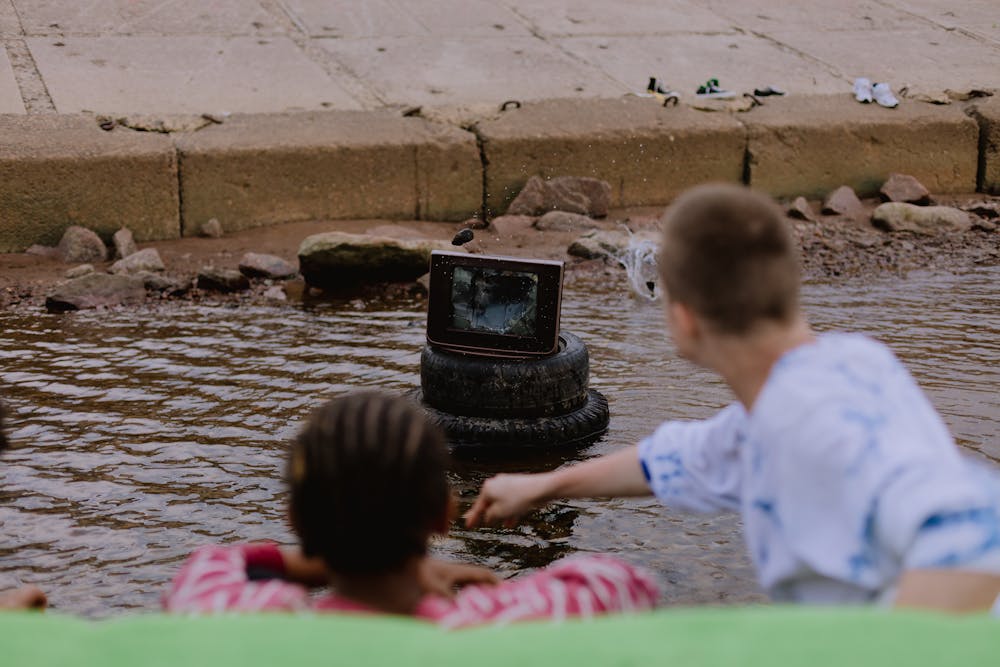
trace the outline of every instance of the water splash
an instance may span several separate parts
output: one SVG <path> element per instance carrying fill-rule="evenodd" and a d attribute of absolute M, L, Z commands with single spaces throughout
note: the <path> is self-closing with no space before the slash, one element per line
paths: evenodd
<path fill-rule="evenodd" d="M 629 284 L 634 295 L 651 302 L 659 301 L 661 294 L 659 272 L 657 266 L 658 245 L 650 239 L 641 238 L 634 235 L 630 237 L 628 246 L 617 253 L 616 259 L 623 265 L 626 271 Z"/>

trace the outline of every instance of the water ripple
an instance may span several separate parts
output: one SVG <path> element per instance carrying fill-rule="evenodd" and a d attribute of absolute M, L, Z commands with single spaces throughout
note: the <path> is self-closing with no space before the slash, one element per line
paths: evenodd
<path fill-rule="evenodd" d="M 421 301 L 359 305 L 354 302 L 305 308 L 185 306 L 123 312 L 84 312 L 65 316 L 0 314 L 0 385 L 13 412 L 11 437 L 19 445 L 5 456 L 0 479 L 0 589 L 22 581 L 42 584 L 60 610 L 96 616 L 137 608 L 154 609 L 163 586 L 192 547 L 209 542 L 261 539 L 288 540 L 281 476 L 285 446 L 311 408 L 329 397 L 363 386 L 402 392 L 418 385 L 424 315 Z M 848 281 L 807 285 L 803 302 L 818 330 L 864 330 L 889 344 L 911 369 L 962 445 L 979 457 L 1000 462 L 1000 370 L 1000 269 L 983 269 L 963 276 L 919 275 L 906 280 Z M 759 600 L 735 516 L 697 517 L 678 515 L 646 499 L 558 503 L 514 530 L 464 531 L 460 526 L 434 549 L 510 573 L 542 565 L 573 551 L 613 551 L 655 569 L 664 581 L 668 603 Z M 643 437 L 665 418 L 704 418 L 733 398 L 715 376 L 676 357 L 664 333 L 660 307 L 627 297 L 627 284 L 580 279 L 564 295 L 563 327 L 583 337 L 591 351 L 592 385 L 608 396 L 613 417 L 607 437 L 580 452 L 537 453 L 514 461 L 464 460 L 451 478 L 465 504 L 485 477 L 500 471 L 553 469 L 571 460 L 602 454 Z"/>

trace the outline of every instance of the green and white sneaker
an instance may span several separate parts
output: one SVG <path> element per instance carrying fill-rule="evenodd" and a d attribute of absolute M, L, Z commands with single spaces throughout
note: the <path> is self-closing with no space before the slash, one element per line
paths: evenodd
<path fill-rule="evenodd" d="M 731 99 L 736 97 L 736 93 L 732 91 L 726 90 L 720 87 L 718 79 L 712 78 L 697 89 L 696 96 L 700 98 L 723 99 Z"/>

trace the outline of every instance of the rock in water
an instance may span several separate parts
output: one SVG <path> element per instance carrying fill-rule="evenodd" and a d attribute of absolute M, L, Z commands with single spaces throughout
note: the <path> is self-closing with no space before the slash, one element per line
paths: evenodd
<path fill-rule="evenodd" d="M 474 236 L 473 230 L 467 228 L 459 231 L 452 239 L 451 244 L 457 246 L 461 246 L 473 240 Z"/>
<path fill-rule="evenodd" d="M 199 272 L 197 278 L 197 287 L 202 290 L 229 293 L 249 289 L 250 285 L 248 278 L 238 271 L 230 269 L 220 269 L 212 267 L 204 267 Z"/>
<path fill-rule="evenodd" d="M 969 214 L 959 209 L 942 206 L 920 206 L 899 202 L 883 203 L 875 209 L 872 215 L 872 223 L 875 227 L 891 232 L 904 231 L 924 235 L 934 235 L 943 233 L 968 231 L 973 226 Z"/>
<path fill-rule="evenodd" d="M 131 276 L 91 273 L 58 286 L 46 299 L 45 306 L 49 312 L 63 312 L 91 308 L 104 307 L 141 302 L 146 294 L 142 280 Z"/>
<path fill-rule="evenodd" d="M 328 232 L 311 236 L 302 241 L 298 253 L 301 274 L 310 286 L 326 289 L 347 288 L 376 283 L 411 282 L 428 271 L 431 251 L 436 250 L 456 250 L 449 242 L 420 239 L 396 239 L 338 232 Z"/>
<path fill-rule="evenodd" d="M 880 194 L 883 201 L 890 202 L 900 202 L 923 205 L 931 204 L 930 192 L 913 176 L 896 173 L 892 173 L 880 189 Z"/>
<path fill-rule="evenodd" d="M 157 250 L 153 248 L 147 248 L 131 254 L 125 258 L 117 261 L 110 267 L 110 272 L 116 274 L 127 274 L 132 275 L 144 272 L 161 272 L 166 269 Z"/>
<path fill-rule="evenodd" d="M 223 229 L 221 223 L 216 218 L 212 218 L 201 225 L 200 232 L 201 236 L 212 238 L 221 238 L 223 235 Z"/>
<path fill-rule="evenodd" d="M 160 273 L 154 272 L 141 272 L 135 276 L 143 281 L 143 285 L 147 291 L 166 293 L 167 295 L 174 296 L 187 293 L 191 287 L 191 281 L 187 279 L 178 280 L 167 277 Z"/>
<path fill-rule="evenodd" d="M 66 263 L 86 263 L 103 262 L 107 260 L 107 249 L 103 242 L 97 234 L 86 228 L 74 225 L 67 228 L 58 246 L 59 254 Z"/>
<path fill-rule="evenodd" d="M 281 258 L 273 255 L 253 253 L 246 253 L 242 258 L 239 264 L 239 271 L 249 278 L 283 279 L 295 276 L 298 272 L 295 266 Z"/>
<path fill-rule="evenodd" d="M 581 232 L 593 230 L 600 227 L 595 221 L 584 215 L 559 211 L 550 211 L 537 220 L 534 224 L 535 228 L 542 231 L 570 231 Z"/>
<path fill-rule="evenodd" d="M 532 176 L 508 208 L 507 215 L 518 215 L 539 216 L 554 210 L 569 212 L 599 218 L 607 216 L 611 198 L 611 186 L 606 182 L 596 178 L 565 176 L 545 180 L 538 176 Z"/>
<path fill-rule="evenodd" d="M 823 205 L 822 210 L 822 214 L 854 216 L 860 215 L 864 209 L 863 205 L 852 188 L 848 186 L 841 186 L 828 196 Z"/>
<path fill-rule="evenodd" d="M 115 249 L 117 258 L 122 259 L 130 256 L 138 251 L 132 232 L 126 228 L 121 228 L 114 234 L 112 239 Z"/>

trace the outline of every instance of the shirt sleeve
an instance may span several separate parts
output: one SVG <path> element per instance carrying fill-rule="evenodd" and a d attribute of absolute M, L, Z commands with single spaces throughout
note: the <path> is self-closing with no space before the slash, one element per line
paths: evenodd
<path fill-rule="evenodd" d="M 280 574 L 284 572 L 284 562 L 279 548 L 273 544 L 247 544 L 234 546 L 207 546 L 198 549 L 190 556 L 172 582 L 162 601 L 164 610 L 177 613 L 218 613 L 227 611 L 298 610 L 307 608 L 307 592 L 303 587 L 278 579 L 251 582 L 248 569 L 266 570 Z"/>
<path fill-rule="evenodd" d="M 422 604 L 421 614 L 448 628 L 457 628 L 486 624 L 499 624 L 536 619 L 562 620 L 569 617 L 590 617 L 605 613 L 647 610 L 655 607 L 659 596 L 658 586 L 651 574 L 613 557 L 602 555 L 572 557 L 531 574 L 502 582 L 495 586 L 472 586 L 462 589 L 454 599 L 432 598 Z"/>
<path fill-rule="evenodd" d="M 742 474 L 739 449 L 745 432 L 746 413 L 740 404 L 734 403 L 707 420 L 686 422 L 678 421 L 666 421 L 654 433 L 639 443 L 639 459 L 650 487 L 659 500 L 672 508 L 696 512 L 734 511 L 739 509 Z"/>

